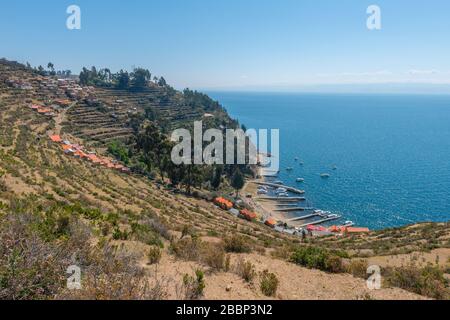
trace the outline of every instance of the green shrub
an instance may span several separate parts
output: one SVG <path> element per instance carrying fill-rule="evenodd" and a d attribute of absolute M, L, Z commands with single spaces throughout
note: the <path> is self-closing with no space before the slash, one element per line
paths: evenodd
<path fill-rule="evenodd" d="M 431 265 L 421 268 L 411 265 L 404 267 L 386 268 L 383 273 L 385 280 L 389 285 L 401 288 L 422 295 L 437 299 L 450 299 L 450 294 L 448 286 L 448 281 L 445 277 L 443 271 L 440 267 Z"/>
<path fill-rule="evenodd" d="M 268 270 L 264 270 L 260 275 L 260 286 L 261 292 L 265 295 L 269 297 L 275 296 L 278 286 L 279 282 L 278 279 L 274 273 L 269 273 L 269 271 Z"/>
<path fill-rule="evenodd" d="M 152 245 L 156 246 L 163 247 L 163 244 L 161 239 L 159 235 L 153 228 L 148 225 L 137 223 L 132 223 L 131 225 L 133 237 L 138 241 L 139 241 L 148 245 Z"/>
<path fill-rule="evenodd" d="M 205 287 L 206 287 L 204 279 L 204 272 L 200 270 L 196 270 L 195 273 L 195 278 L 187 274 L 184 275 L 183 280 L 184 295 L 186 300 L 195 300 L 201 297 L 203 294 Z"/>
<path fill-rule="evenodd" d="M 113 234 L 112 236 L 114 240 L 128 240 L 128 236 L 129 236 L 127 232 L 125 231 L 121 231 L 119 227 L 116 227 L 113 232 Z"/>
<path fill-rule="evenodd" d="M 215 270 L 219 271 L 225 268 L 225 252 L 222 246 L 221 245 L 213 244 L 204 244 L 202 247 L 201 258 L 202 262 L 203 262 L 210 267 Z"/>
<path fill-rule="evenodd" d="M 247 253 L 251 251 L 251 247 L 247 244 L 245 239 L 241 236 L 235 234 L 233 235 L 228 237 L 224 239 L 224 245 L 225 249 L 227 252 L 240 253 Z"/>
<path fill-rule="evenodd" d="M 242 259 L 239 259 L 236 266 L 236 273 L 243 279 L 247 282 L 252 282 L 256 274 L 255 268 L 254 266 L 250 261 L 246 261 Z"/>
<path fill-rule="evenodd" d="M 355 259 L 357 260 L 351 260 L 351 261 L 347 267 L 347 272 L 351 274 L 356 277 L 367 279 L 368 276 L 367 271 L 368 267 L 368 263 L 367 260 L 359 259 Z"/>
<path fill-rule="evenodd" d="M 302 266 L 309 268 L 317 269 L 330 272 L 342 272 L 342 259 L 339 257 L 330 253 L 330 252 L 325 249 L 317 247 L 298 247 L 294 252 L 291 257 L 291 261 Z"/>
<path fill-rule="evenodd" d="M 323 270 L 333 273 L 340 273 L 344 271 L 343 265 L 341 257 L 334 255 L 330 255 L 326 257 L 325 262 L 325 269 Z"/>
<path fill-rule="evenodd" d="M 171 252 L 178 258 L 189 261 L 196 261 L 199 257 L 202 243 L 199 239 L 195 237 L 191 238 L 186 238 L 175 241 L 172 242 L 170 248 Z"/>
<path fill-rule="evenodd" d="M 151 247 L 147 255 L 148 259 L 148 262 L 150 265 L 157 264 L 160 262 L 162 256 L 162 252 L 160 248 L 155 246 L 153 247 Z"/>

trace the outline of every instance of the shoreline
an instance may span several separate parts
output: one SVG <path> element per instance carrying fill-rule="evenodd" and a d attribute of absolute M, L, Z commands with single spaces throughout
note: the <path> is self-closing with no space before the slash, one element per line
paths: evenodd
<path fill-rule="evenodd" d="M 289 214 L 284 212 L 278 212 L 274 210 L 277 208 L 275 201 L 260 200 L 261 195 L 257 195 L 257 184 L 254 182 L 268 182 L 263 172 L 265 168 L 259 165 L 257 167 L 257 178 L 248 180 L 245 185 L 243 191 L 246 194 L 250 194 L 252 197 L 246 200 L 252 207 L 254 207 L 256 212 L 259 213 L 263 221 L 263 222 L 270 218 L 274 219 L 278 222 L 284 222 L 290 218 Z M 295 227 L 302 224 L 306 222 L 306 220 L 301 220 L 299 221 L 291 222 L 288 227 Z M 258 153 L 258 162 L 261 158 L 265 158 L 268 156 L 266 154 Z"/>

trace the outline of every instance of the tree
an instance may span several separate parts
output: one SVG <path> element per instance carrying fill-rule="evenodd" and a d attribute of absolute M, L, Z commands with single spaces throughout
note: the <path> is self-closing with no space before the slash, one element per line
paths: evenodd
<path fill-rule="evenodd" d="M 231 180 L 231 185 L 236 191 L 236 198 L 238 197 L 239 191 L 240 190 L 244 187 L 245 182 L 244 177 L 239 169 L 240 168 L 236 168 Z"/>
<path fill-rule="evenodd" d="M 132 81 L 131 80 L 132 86 L 132 88 L 136 90 L 141 90 L 145 88 L 150 80 L 151 80 L 151 74 L 149 70 L 141 68 L 136 68 L 131 75 Z"/>
<path fill-rule="evenodd" d="M 116 74 L 116 78 L 117 84 L 116 83 L 117 88 L 122 89 L 129 89 L 130 77 L 127 71 L 120 70 L 118 74 Z"/>
<path fill-rule="evenodd" d="M 83 67 L 83 68 L 79 75 L 79 79 L 80 85 L 85 86 L 92 84 L 90 83 L 91 73 L 87 68 Z"/>
<path fill-rule="evenodd" d="M 185 172 L 184 177 L 182 181 L 181 182 L 186 188 L 186 192 L 190 195 L 192 187 L 198 185 L 201 181 L 203 176 L 201 170 L 200 165 L 194 164 L 187 164 L 189 165 L 184 165 L 185 169 L 184 174 Z"/>
<path fill-rule="evenodd" d="M 47 66 L 47 67 L 50 71 L 49 74 L 52 75 L 56 75 L 54 65 L 53 63 L 49 62 Z"/>
<path fill-rule="evenodd" d="M 184 178 L 185 172 L 185 167 L 182 165 L 176 165 L 171 161 L 169 161 L 168 164 L 167 171 L 168 177 L 170 180 L 172 185 L 176 187 L 178 187 L 178 186 Z"/>
<path fill-rule="evenodd" d="M 162 87 L 165 87 L 167 84 L 166 79 L 165 81 L 164 77 L 160 77 L 159 82 L 158 80 L 158 85 Z"/>
<path fill-rule="evenodd" d="M 143 126 L 143 130 L 138 134 L 137 139 L 137 148 L 143 152 L 143 157 L 147 167 L 147 170 L 150 171 L 158 164 L 158 159 L 161 155 L 161 145 L 163 138 L 158 127 L 152 122 L 148 122 Z"/>
<path fill-rule="evenodd" d="M 41 75 L 45 75 L 45 73 L 44 69 L 40 64 L 38 67 L 38 73 Z"/>
<path fill-rule="evenodd" d="M 223 170 L 222 166 L 217 166 L 214 171 L 211 181 L 211 185 L 214 190 L 217 190 L 220 186 L 222 178 Z"/>

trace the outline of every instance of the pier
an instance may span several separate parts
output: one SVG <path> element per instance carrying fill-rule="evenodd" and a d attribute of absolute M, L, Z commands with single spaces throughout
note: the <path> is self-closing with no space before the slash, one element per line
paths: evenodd
<path fill-rule="evenodd" d="M 306 191 L 295 188 L 283 185 L 271 183 L 263 182 L 251 182 L 258 185 L 260 185 L 267 186 L 277 188 L 285 188 L 287 191 L 298 194 L 304 194 L 305 192 Z"/>
<path fill-rule="evenodd" d="M 313 214 L 305 215 L 306 216 L 297 217 L 286 220 L 286 222 L 293 222 L 298 221 L 305 220 L 315 217 L 316 217 L 321 215 L 317 213 L 311 213 Z"/>
<path fill-rule="evenodd" d="M 324 223 L 329 221 L 336 220 L 341 218 L 341 216 L 335 216 L 337 217 L 332 217 L 323 219 L 316 221 L 315 221 L 297 226 L 300 228 L 305 227 L 309 225 L 315 225 Z"/>
<path fill-rule="evenodd" d="M 274 201 L 283 202 L 293 202 L 304 201 L 307 199 L 304 197 L 259 197 L 258 200 Z"/>
<path fill-rule="evenodd" d="M 300 211 L 305 211 L 314 210 L 314 208 L 306 207 L 292 207 L 290 208 L 286 208 L 274 209 L 274 211 L 279 212 L 283 212 Z"/>

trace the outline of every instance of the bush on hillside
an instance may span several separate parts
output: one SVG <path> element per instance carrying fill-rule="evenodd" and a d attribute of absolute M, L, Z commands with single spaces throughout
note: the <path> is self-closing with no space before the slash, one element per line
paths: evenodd
<path fill-rule="evenodd" d="M 295 263 L 308 268 L 317 269 L 324 271 L 331 272 L 342 272 L 342 259 L 339 257 L 330 253 L 330 252 L 325 249 L 318 247 L 298 247 L 291 256 L 291 261 Z"/>
<path fill-rule="evenodd" d="M 204 277 L 204 272 L 200 270 L 196 270 L 195 273 L 195 277 L 193 277 L 187 274 L 184 275 L 183 280 L 183 284 L 184 298 L 188 300 L 195 300 L 200 298 L 203 294 L 205 287 L 206 287 Z"/>
<path fill-rule="evenodd" d="M 413 265 L 391 268 L 387 268 L 383 270 L 384 279 L 388 285 L 398 287 L 422 295 L 437 299 L 450 299 L 450 291 L 448 285 L 448 280 L 445 278 L 443 270 L 439 267 L 430 264 L 422 268 Z"/>
<path fill-rule="evenodd" d="M 226 263 L 225 251 L 222 245 L 215 244 L 203 243 L 200 255 L 200 260 L 208 266 L 214 270 L 219 271 L 225 269 L 225 261 Z"/>
<path fill-rule="evenodd" d="M 366 279 L 368 278 L 368 275 L 367 270 L 369 266 L 367 260 L 361 259 L 357 259 L 355 260 L 351 260 L 349 264 L 347 266 L 347 272 L 351 274 L 356 277 Z"/>
<path fill-rule="evenodd" d="M 237 262 L 235 270 L 238 275 L 247 282 L 251 283 L 256 275 L 255 267 L 250 261 L 246 261 L 243 259 L 239 259 Z"/>
<path fill-rule="evenodd" d="M 148 259 L 148 262 L 150 265 L 157 264 L 160 262 L 162 256 L 162 252 L 160 248 L 158 247 L 152 246 L 154 247 L 151 247 L 147 255 Z"/>
<path fill-rule="evenodd" d="M 248 253 L 252 250 L 251 249 L 249 245 L 245 239 L 241 236 L 234 234 L 233 235 L 225 238 L 224 241 L 225 250 L 228 252 L 237 253 Z"/>
<path fill-rule="evenodd" d="M 260 275 L 260 286 L 261 292 L 265 295 L 269 297 L 272 297 L 276 294 L 279 282 L 278 279 L 274 273 L 270 273 L 268 270 L 264 270 Z"/>

